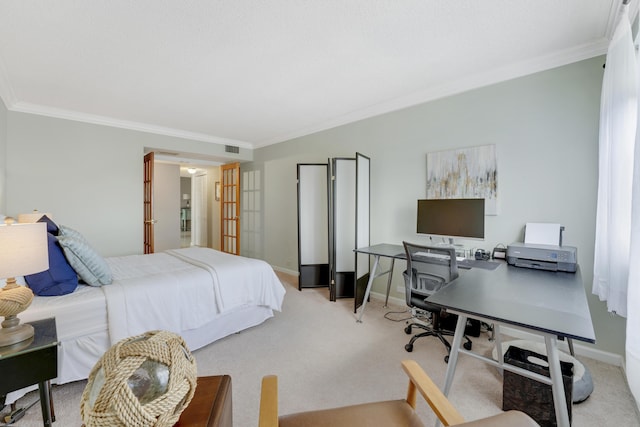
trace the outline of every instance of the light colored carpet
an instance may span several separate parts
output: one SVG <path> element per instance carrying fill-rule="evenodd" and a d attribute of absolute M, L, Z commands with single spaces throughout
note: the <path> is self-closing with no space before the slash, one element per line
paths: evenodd
<path fill-rule="evenodd" d="M 409 358 L 417 360 L 438 385 L 443 386 L 446 365 L 442 359 L 447 352 L 436 338 L 424 338 L 418 341 L 412 354 L 403 349 L 409 337 L 403 332 L 404 323 L 387 320 L 384 316 L 388 311 L 403 311 L 405 307 L 383 308 L 381 301 L 373 300 L 368 305 L 361 324 L 355 322 L 352 298 L 329 302 L 327 289 L 306 289 L 300 292 L 290 276 L 280 275 L 287 288 L 283 311 L 263 324 L 226 338 L 194 352 L 197 360 L 199 375 L 229 374 L 232 378 L 234 425 L 240 427 L 257 427 L 261 378 L 269 373 L 279 376 L 280 410 L 281 414 L 380 400 L 403 398 L 406 392 L 407 382 L 399 361 Z M 620 368 L 589 359 L 578 357 L 590 369 L 596 389 L 587 401 L 573 406 L 573 426 L 615 427 L 640 426 L 640 418 Z M 502 379 L 495 369 L 475 359 L 461 355 L 449 399 L 467 419 L 471 420 L 500 412 L 502 403 Z M 58 426 L 80 426 L 79 401 L 86 382 L 82 381 L 52 388 Z M 30 409 L 18 426 L 42 426 L 41 413 L 38 404 Z M 492 347 L 485 333 L 473 339 L 474 350 L 488 355 Z M 425 402 L 419 400 L 419 414 L 426 425 L 434 425 L 435 419 Z M 37 399 L 37 392 L 32 392 L 18 401 L 18 406 L 25 406 Z"/>

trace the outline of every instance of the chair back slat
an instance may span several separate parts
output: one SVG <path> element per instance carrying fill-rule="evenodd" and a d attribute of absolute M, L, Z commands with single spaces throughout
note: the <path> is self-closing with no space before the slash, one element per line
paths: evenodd
<path fill-rule="evenodd" d="M 454 248 L 450 247 L 421 245 L 411 243 L 407 242 L 403 242 L 407 260 L 407 269 L 403 274 L 405 279 L 406 301 L 408 306 L 414 306 L 414 302 L 416 298 L 423 300 L 431 295 L 453 280 L 458 277 L 458 271 Z"/>

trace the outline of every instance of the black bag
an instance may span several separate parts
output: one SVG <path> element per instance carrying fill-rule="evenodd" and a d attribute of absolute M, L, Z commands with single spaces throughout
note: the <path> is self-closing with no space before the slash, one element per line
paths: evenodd
<path fill-rule="evenodd" d="M 456 327 L 458 316 L 454 314 L 445 313 L 447 315 L 441 315 L 440 320 L 440 327 L 445 330 L 454 332 Z M 465 329 L 465 335 L 473 337 L 480 337 L 481 321 L 474 319 L 467 319 L 467 323 Z"/>
<path fill-rule="evenodd" d="M 503 380 L 503 410 L 519 410 L 526 413 L 543 427 L 553 427 L 557 425 L 551 385 L 545 384 L 509 371 L 505 369 Z M 548 362 L 547 356 L 528 350 L 510 346 L 504 356 L 504 362 L 550 378 L 549 368 L 535 362 L 535 358 Z M 563 382 L 569 418 L 571 423 L 572 407 L 573 363 L 560 361 Z"/>

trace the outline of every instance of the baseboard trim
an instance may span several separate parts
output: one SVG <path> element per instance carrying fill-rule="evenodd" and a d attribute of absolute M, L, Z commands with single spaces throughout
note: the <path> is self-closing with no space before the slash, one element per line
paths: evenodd
<path fill-rule="evenodd" d="M 292 270 L 285 268 L 272 265 L 271 266 L 274 271 L 278 271 L 284 273 L 297 277 L 299 277 L 299 272 L 296 270 Z"/>
<path fill-rule="evenodd" d="M 587 357 L 599 361 L 615 366 L 621 367 L 626 376 L 624 358 L 620 355 L 605 351 L 586 345 L 578 343 L 574 339 L 574 350 L 576 355 Z M 513 328 L 502 326 L 501 330 L 503 334 L 516 338 L 540 342 L 544 342 L 543 338 L 538 335 Z M 389 297 L 389 302 L 395 305 L 406 306 L 405 300 L 393 297 Z M 371 298 L 383 301 L 385 300 L 385 294 L 375 292 L 371 292 Z M 559 348 L 569 354 L 568 345 L 565 341 L 559 341 Z"/>

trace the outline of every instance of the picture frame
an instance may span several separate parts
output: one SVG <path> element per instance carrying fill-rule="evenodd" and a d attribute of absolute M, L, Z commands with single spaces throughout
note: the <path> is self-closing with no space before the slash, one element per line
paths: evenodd
<path fill-rule="evenodd" d="M 215 194 L 214 192 L 215 199 L 216 201 L 220 201 L 221 191 L 221 186 L 219 181 L 215 182 Z"/>
<path fill-rule="evenodd" d="M 427 153 L 427 199 L 470 198 L 485 198 L 485 215 L 498 215 L 498 176 L 495 144 L 491 144 L 458 149 Z"/>

